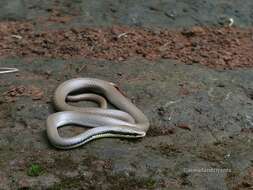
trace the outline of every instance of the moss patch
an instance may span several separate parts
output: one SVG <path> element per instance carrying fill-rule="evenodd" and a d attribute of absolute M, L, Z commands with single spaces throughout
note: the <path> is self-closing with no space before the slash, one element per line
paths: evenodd
<path fill-rule="evenodd" d="M 43 169 L 40 165 L 36 164 L 32 164 L 32 166 L 31 164 L 27 171 L 27 175 L 32 177 L 36 177 L 42 175 L 44 173 Z"/>
<path fill-rule="evenodd" d="M 156 187 L 157 183 L 155 179 L 151 177 L 144 178 L 140 178 L 135 176 L 131 176 L 131 177 L 120 174 L 116 175 L 110 175 L 109 173 L 105 172 L 101 172 L 101 175 L 94 175 L 90 177 L 87 178 L 82 176 L 83 177 L 73 178 L 66 178 L 62 179 L 62 182 L 56 184 L 47 190 L 55 190 L 70 189 L 79 188 L 81 187 L 85 189 L 101 189 L 120 190 L 126 190 L 130 189 L 134 190 L 143 189 L 153 189 Z"/>
<path fill-rule="evenodd" d="M 172 156 L 182 153 L 182 152 L 184 149 L 184 147 L 178 146 L 177 146 L 174 144 L 170 144 L 160 143 L 158 147 L 148 146 L 146 147 L 150 148 L 155 151 L 159 151 L 162 155 L 168 156 Z"/>
<path fill-rule="evenodd" d="M 82 182 L 83 179 L 77 178 L 65 178 L 67 179 L 63 179 L 61 183 L 58 183 L 47 189 L 50 190 L 57 190 L 70 189 L 83 187 Z"/>
<path fill-rule="evenodd" d="M 67 171 L 76 169 L 78 166 L 78 164 L 74 163 L 74 162 L 69 156 L 65 156 L 60 158 L 55 158 L 55 161 L 53 165 L 55 165 L 52 167 L 58 170 L 65 170 Z"/>

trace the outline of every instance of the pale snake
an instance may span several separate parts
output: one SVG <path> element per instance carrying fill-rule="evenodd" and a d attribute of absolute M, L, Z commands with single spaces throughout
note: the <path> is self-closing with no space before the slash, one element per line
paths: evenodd
<path fill-rule="evenodd" d="M 56 109 L 60 111 L 49 116 L 47 120 L 47 134 L 50 141 L 55 147 L 63 149 L 69 149 L 77 147 L 86 143 L 94 139 L 106 137 L 112 137 L 135 138 L 144 137 L 149 127 L 149 122 L 146 116 L 117 89 L 113 83 L 93 78 L 75 78 L 67 81 L 61 84 L 56 90 L 54 96 L 54 104 Z M 62 137 L 59 135 L 58 128 L 64 126 L 73 124 L 91 128 L 76 136 L 70 137 Z M 87 108 L 72 106 L 65 101 L 80 101 L 82 100 L 90 100 L 98 103 L 100 106 L 99 108 L 91 107 L 85 107 Z M 107 101 L 114 106 L 118 109 L 108 109 L 107 105 Z M 77 93 L 80 95 L 75 95 Z"/>

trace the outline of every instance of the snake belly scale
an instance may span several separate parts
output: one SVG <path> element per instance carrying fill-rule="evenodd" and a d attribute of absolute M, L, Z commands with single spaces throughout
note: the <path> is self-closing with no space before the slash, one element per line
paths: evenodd
<path fill-rule="evenodd" d="M 92 140 L 100 138 L 109 137 L 137 138 L 145 136 L 149 126 L 149 122 L 146 116 L 117 89 L 113 83 L 93 78 L 75 78 L 67 81 L 59 85 L 54 94 L 54 105 L 58 112 L 49 116 L 47 120 L 47 135 L 51 143 L 56 147 L 62 149 L 71 149 L 82 145 Z M 58 132 L 58 128 L 68 125 L 73 125 L 73 124 L 91 128 L 74 137 L 61 137 Z M 98 103 L 101 107 L 77 107 L 69 104 L 66 102 L 81 101 L 83 100 L 89 100 Z M 107 105 L 107 101 L 114 105 L 117 109 L 108 109 Z M 80 95 L 73 95 L 77 93 Z"/>

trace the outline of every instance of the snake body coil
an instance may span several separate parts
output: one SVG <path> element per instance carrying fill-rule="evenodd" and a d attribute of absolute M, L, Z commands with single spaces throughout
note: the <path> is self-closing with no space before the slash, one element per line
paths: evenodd
<path fill-rule="evenodd" d="M 114 137 L 135 138 L 144 137 L 149 127 L 149 122 L 146 116 L 124 96 L 119 91 L 112 83 L 98 79 L 88 78 L 75 78 L 67 81 L 61 84 L 56 90 L 54 96 L 54 100 L 55 108 L 60 111 L 49 116 L 47 120 L 47 134 L 50 141 L 55 147 L 63 149 L 69 149 L 77 147 L 86 143 L 94 139 L 106 137 Z M 73 124 L 91 128 L 76 136 L 65 138 L 61 137 L 58 132 L 58 128 Z M 100 105 L 100 108 L 89 107 L 85 108 L 70 105 L 65 101 L 80 101 L 82 100 L 90 100 L 96 102 Z M 108 109 L 107 106 L 107 100 L 118 109 Z M 76 93 L 80 95 L 72 95 Z"/>

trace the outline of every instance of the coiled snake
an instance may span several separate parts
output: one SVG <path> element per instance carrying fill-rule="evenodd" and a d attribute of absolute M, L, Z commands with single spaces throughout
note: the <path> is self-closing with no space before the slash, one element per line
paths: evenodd
<path fill-rule="evenodd" d="M 67 81 L 61 84 L 56 90 L 54 96 L 54 104 L 56 109 L 60 111 L 49 116 L 47 120 L 47 135 L 51 143 L 56 147 L 62 149 L 69 149 L 77 147 L 97 138 L 112 137 L 135 138 L 144 137 L 149 127 L 149 122 L 146 116 L 119 91 L 113 83 L 93 78 L 75 78 Z M 58 132 L 58 128 L 64 126 L 73 124 L 91 128 L 76 136 L 72 137 L 61 137 Z M 88 100 L 93 101 L 99 104 L 101 108 L 89 107 L 85 108 L 72 106 L 65 101 L 80 101 L 82 100 Z M 108 109 L 107 106 L 107 100 L 118 109 Z M 77 93 L 80 95 L 73 95 L 73 93 Z"/>

